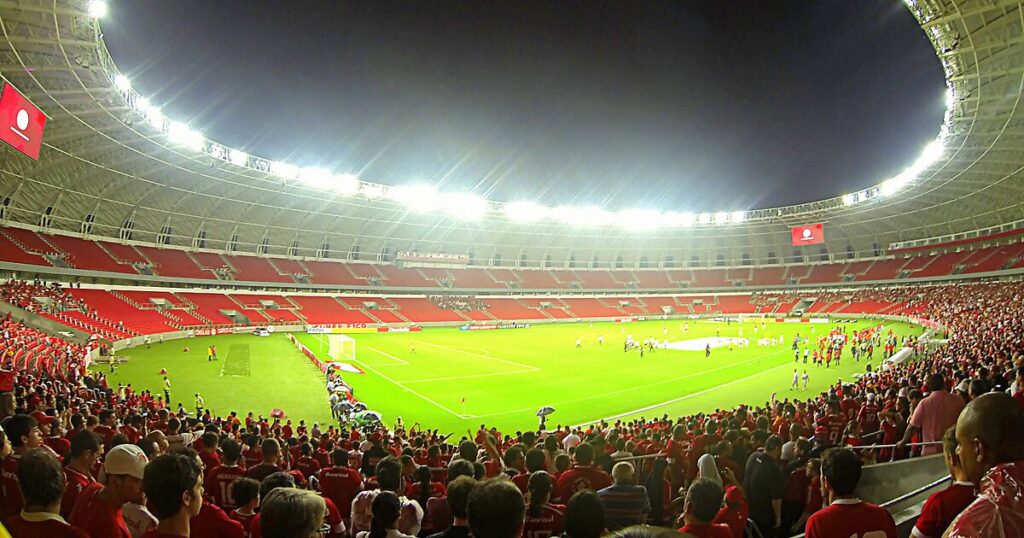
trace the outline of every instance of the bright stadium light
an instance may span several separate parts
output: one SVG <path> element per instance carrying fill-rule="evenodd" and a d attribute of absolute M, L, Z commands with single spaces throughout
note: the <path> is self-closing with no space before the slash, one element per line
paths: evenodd
<path fill-rule="evenodd" d="M 302 168 L 299 174 L 299 180 L 309 186 L 322 189 L 328 189 L 332 187 L 333 183 L 333 176 L 330 170 L 317 167 Z"/>
<path fill-rule="evenodd" d="M 661 226 L 664 222 L 664 217 L 662 213 L 656 210 L 634 209 L 626 209 L 616 212 L 614 219 L 618 225 L 630 230 L 650 230 Z"/>
<path fill-rule="evenodd" d="M 354 174 L 338 174 L 334 178 L 334 190 L 345 196 L 352 196 L 359 192 L 360 186 L 359 179 Z"/>
<path fill-rule="evenodd" d="M 118 74 L 114 80 L 115 86 L 119 89 L 123 91 L 127 91 L 131 89 L 132 86 L 129 78 L 122 74 Z"/>
<path fill-rule="evenodd" d="M 663 220 L 667 226 L 680 227 L 688 227 L 693 225 L 695 218 L 693 214 L 688 212 L 668 212 L 663 215 Z"/>
<path fill-rule="evenodd" d="M 248 159 L 248 155 L 244 152 L 236 149 L 229 149 L 229 159 L 231 163 L 237 166 L 243 166 L 247 163 Z"/>
<path fill-rule="evenodd" d="M 698 224 L 705 225 L 710 224 L 712 221 L 713 215 L 706 213 L 698 214 L 696 219 Z"/>
<path fill-rule="evenodd" d="M 503 210 L 507 217 L 513 221 L 526 223 L 533 222 L 544 219 L 551 214 L 551 209 L 532 202 L 512 202 L 505 204 Z"/>
<path fill-rule="evenodd" d="M 851 206 L 855 204 L 858 200 L 857 195 L 855 194 L 848 194 L 843 196 L 843 203 L 847 206 Z"/>
<path fill-rule="evenodd" d="M 443 202 L 442 196 L 437 192 L 436 188 L 426 185 L 412 185 L 410 186 L 396 186 L 389 188 L 387 194 L 389 198 L 404 205 L 414 212 L 425 213 L 434 211 L 440 208 Z"/>
<path fill-rule="evenodd" d="M 359 187 L 359 193 L 369 199 L 379 199 L 385 197 L 385 186 L 383 185 L 372 183 L 361 183 Z"/>
<path fill-rule="evenodd" d="M 489 209 L 488 202 L 481 197 L 471 193 L 453 193 L 444 196 L 444 210 L 451 215 L 457 218 L 465 220 L 476 220 L 484 216 Z"/>
<path fill-rule="evenodd" d="M 88 4 L 87 10 L 90 17 L 96 18 L 100 18 L 104 17 L 107 13 L 108 9 L 107 3 L 103 0 L 91 0 Z"/>
<path fill-rule="evenodd" d="M 204 138 L 201 134 L 189 128 L 185 124 L 178 122 L 172 122 L 168 129 L 168 136 L 171 141 L 175 143 L 196 151 L 203 150 Z"/>
<path fill-rule="evenodd" d="M 286 179 L 296 179 L 299 175 L 300 171 L 298 167 L 281 161 L 273 161 L 270 166 L 270 172 L 273 174 Z"/>
<path fill-rule="evenodd" d="M 568 224 L 575 226 L 590 226 L 604 224 L 611 220 L 611 215 L 600 207 L 594 206 L 576 207 L 578 206 L 559 206 L 555 211 L 557 218 Z"/>
<path fill-rule="evenodd" d="M 942 142 L 938 140 L 934 140 L 925 147 L 919 159 L 915 163 L 915 168 L 920 167 L 921 170 L 930 166 L 942 158 L 944 151 L 944 146 Z"/>
<path fill-rule="evenodd" d="M 729 218 L 730 222 L 734 224 L 739 224 L 745 221 L 745 211 L 734 211 Z"/>

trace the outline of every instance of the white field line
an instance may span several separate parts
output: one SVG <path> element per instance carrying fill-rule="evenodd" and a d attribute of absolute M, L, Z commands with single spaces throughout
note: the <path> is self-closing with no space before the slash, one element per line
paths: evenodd
<path fill-rule="evenodd" d="M 471 356 L 499 362 L 515 366 L 525 371 L 538 371 L 542 370 L 541 368 L 508 360 L 472 352 L 462 350 L 430 342 L 422 341 L 418 341 L 416 342 L 444 349 L 453 352 L 460 353 Z"/>
<path fill-rule="evenodd" d="M 400 358 L 385 352 L 373 347 L 367 346 L 370 351 L 377 353 L 391 359 L 395 361 L 400 365 L 409 365 L 409 362 Z"/>
<path fill-rule="evenodd" d="M 506 376 L 529 373 L 533 373 L 537 370 L 518 370 L 520 371 L 499 372 L 480 374 L 474 374 L 454 376 L 418 379 L 406 382 L 408 383 L 420 383 L 444 381 L 481 378 L 485 377 Z"/>
<path fill-rule="evenodd" d="M 399 387 L 405 391 L 416 396 L 433 405 L 461 419 L 475 418 L 469 415 L 457 413 L 443 405 L 432 399 L 387 376 L 374 368 L 355 358 L 355 362 L 358 362 L 368 370 L 373 372 L 381 378 Z"/>
<path fill-rule="evenodd" d="M 752 363 L 758 363 L 762 360 L 791 350 L 786 349 L 744 361 L 730 364 L 711 369 L 666 379 L 640 386 L 633 386 L 610 392 L 604 392 L 598 395 L 559 402 L 563 404 L 592 400 L 629 392 L 675 382 L 700 376 L 722 370 Z M 502 411 L 486 415 L 478 415 L 477 418 L 483 418 L 533 410 L 533 407 Z"/>

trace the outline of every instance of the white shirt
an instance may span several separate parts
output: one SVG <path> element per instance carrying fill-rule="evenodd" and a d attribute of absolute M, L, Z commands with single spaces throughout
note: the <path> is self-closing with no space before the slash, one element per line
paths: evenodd
<path fill-rule="evenodd" d="M 571 433 L 565 437 L 562 442 L 563 448 L 567 452 L 581 443 L 580 437 L 574 433 Z"/>
<path fill-rule="evenodd" d="M 125 523 L 131 533 L 133 538 L 139 538 L 149 529 L 156 526 L 158 521 L 144 506 L 132 503 L 125 503 L 122 508 L 122 512 Z"/>

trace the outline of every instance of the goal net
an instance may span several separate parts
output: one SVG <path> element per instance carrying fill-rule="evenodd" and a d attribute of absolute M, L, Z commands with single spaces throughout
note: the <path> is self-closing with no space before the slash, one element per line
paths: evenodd
<path fill-rule="evenodd" d="M 340 334 L 328 334 L 328 355 L 333 361 L 344 360 L 354 360 L 356 355 L 356 341 L 352 338 L 346 335 Z"/>

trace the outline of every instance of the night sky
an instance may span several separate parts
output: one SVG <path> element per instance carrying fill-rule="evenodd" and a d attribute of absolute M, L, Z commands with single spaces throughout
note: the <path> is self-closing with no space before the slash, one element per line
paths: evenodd
<path fill-rule="evenodd" d="M 531 200 L 553 205 L 572 203 L 685 211 L 749 209 L 822 199 L 872 185 L 909 165 L 937 132 L 942 119 L 944 83 L 940 65 L 927 38 L 900 0 L 708 1 L 368 1 L 364 2 L 113 0 L 102 24 L 105 40 L 117 64 L 139 91 L 173 119 L 186 122 L 214 140 L 272 159 L 354 173 L 367 180 L 391 184 L 432 183 L 444 191 L 472 191 L 495 200 Z"/>

